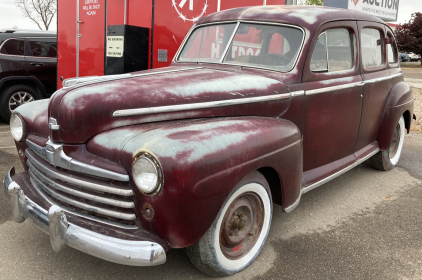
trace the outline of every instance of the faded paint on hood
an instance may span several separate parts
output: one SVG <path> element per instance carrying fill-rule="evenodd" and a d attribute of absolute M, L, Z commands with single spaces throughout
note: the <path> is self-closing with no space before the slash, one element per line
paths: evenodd
<path fill-rule="evenodd" d="M 152 114 L 137 116 L 115 118 L 111 115 L 117 110 L 155 107 L 197 103 L 290 93 L 282 82 L 268 77 L 252 75 L 239 71 L 225 71 L 203 68 L 184 71 L 133 77 L 126 79 L 97 83 L 75 88 L 71 90 L 57 92 L 50 103 L 50 115 L 56 113 L 61 133 L 51 135 L 52 140 L 67 143 L 84 143 L 91 137 L 99 133 L 113 128 L 143 123 L 180 119 L 222 116 L 241 116 L 248 115 L 276 117 L 283 113 L 289 105 L 289 99 L 274 101 L 207 109 L 190 110 L 170 113 Z M 60 102 L 54 100 L 60 98 Z"/>

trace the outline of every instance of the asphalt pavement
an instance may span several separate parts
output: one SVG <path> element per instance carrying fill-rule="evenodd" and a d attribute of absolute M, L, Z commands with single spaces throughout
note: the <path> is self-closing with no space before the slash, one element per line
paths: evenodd
<path fill-rule="evenodd" d="M 304 195 L 298 207 L 291 214 L 284 213 L 279 206 L 275 205 L 270 233 L 262 252 L 253 264 L 244 271 L 229 278 L 232 279 L 422 279 L 422 134 L 417 134 L 406 135 L 402 156 L 398 166 L 391 171 L 383 172 L 372 169 L 366 162 L 328 183 Z M 1 190 L 0 195 L 0 279 L 210 279 L 194 268 L 190 262 L 184 249 L 173 249 L 168 252 L 166 264 L 155 267 L 131 267 L 110 263 L 69 248 L 59 254 L 52 251 L 48 237 L 29 221 L 17 224 L 11 220 L 7 199 Z M 0 121 L 0 178 L 2 179 L 13 164 L 19 172 L 23 170 L 6 123 Z"/>

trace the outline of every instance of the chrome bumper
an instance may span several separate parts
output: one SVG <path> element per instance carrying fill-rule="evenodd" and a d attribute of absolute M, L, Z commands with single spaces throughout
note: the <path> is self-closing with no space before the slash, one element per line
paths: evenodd
<path fill-rule="evenodd" d="M 96 233 L 68 222 L 66 216 L 60 207 L 55 205 L 51 206 L 47 211 L 26 197 L 22 189 L 12 178 L 14 174 L 14 168 L 11 168 L 3 181 L 5 194 L 9 199 L 13 220 L 18 223 L 22 223 L 26 219 L 30 219 L 43 231 L 49 235 L 52 247 L 55 252 L 63 250 L 67 245 L 78 250 L 99 258 L 112 262 L 125 265 L 136 266 L 152 266 L 165 263 L 166 259 L 166 253 L 162 246 L 156 243 L 148 241 L 132 241 L 115 238 Z"/>

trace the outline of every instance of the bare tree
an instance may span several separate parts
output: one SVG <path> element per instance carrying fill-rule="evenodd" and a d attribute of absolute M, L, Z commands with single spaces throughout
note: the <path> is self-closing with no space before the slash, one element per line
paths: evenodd
<path fill-rule="evenodd" d="M 16 5 L 22 10 L 24 17 L 27 17 L 36 23 L 38 27 L 42 30 L 43 25 L 47 31 L 53 18 L 57 10 L 57 0 L 15 0 Z"/>

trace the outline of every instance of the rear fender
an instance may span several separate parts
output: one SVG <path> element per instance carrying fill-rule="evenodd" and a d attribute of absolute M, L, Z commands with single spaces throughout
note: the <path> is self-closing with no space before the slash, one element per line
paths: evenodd
<path fill-rule="evenodd" d="M 385 150 L 389 148 L 393 137 L 394 131 L 401 116 L 404 115 L 406 127 L 409 133 L 413 114 L 414 99 L 411 87 L 407 83 L 403 82 L 400 82 L 393 86 L 388 97 L 384 114 L 383 119 L 381 123 L 379 132 L 378 137 L 378 141 L 380 150 Z"/>
<path fill-rule="evenodd" d="M 199 240 L 211 225 L 231 191 L 242 178 L 254 170 L 266 167 L 274 169 L 281 179 L 283 209 L 291 205 L 300 197 L 302 168 L 301 149 L 301 137 L 298 128 L 290 121 L 273 118 L 259 117 L 239 117 L 235 118 L 220 118 L 180 121 L 168 126 L 160 126 L 154 129 L 145 130 L 128 140 L 122 150 L 119 161 L 125 169 L 131 172 L 133 158 L 141 152 L 147 152 L 155 156 L 162 168 L 164 184 L 160 192 L 154 196 L 147 196 L 138 191 L 133 180 L 130 182 L 137 194 L 137 215 L 143 227 L 163 238 L 173 247 L 186 247 Z M 142 215 L 142 206 L 148 202 L 154 210 L 154 217 L 149 220 Z"/>

